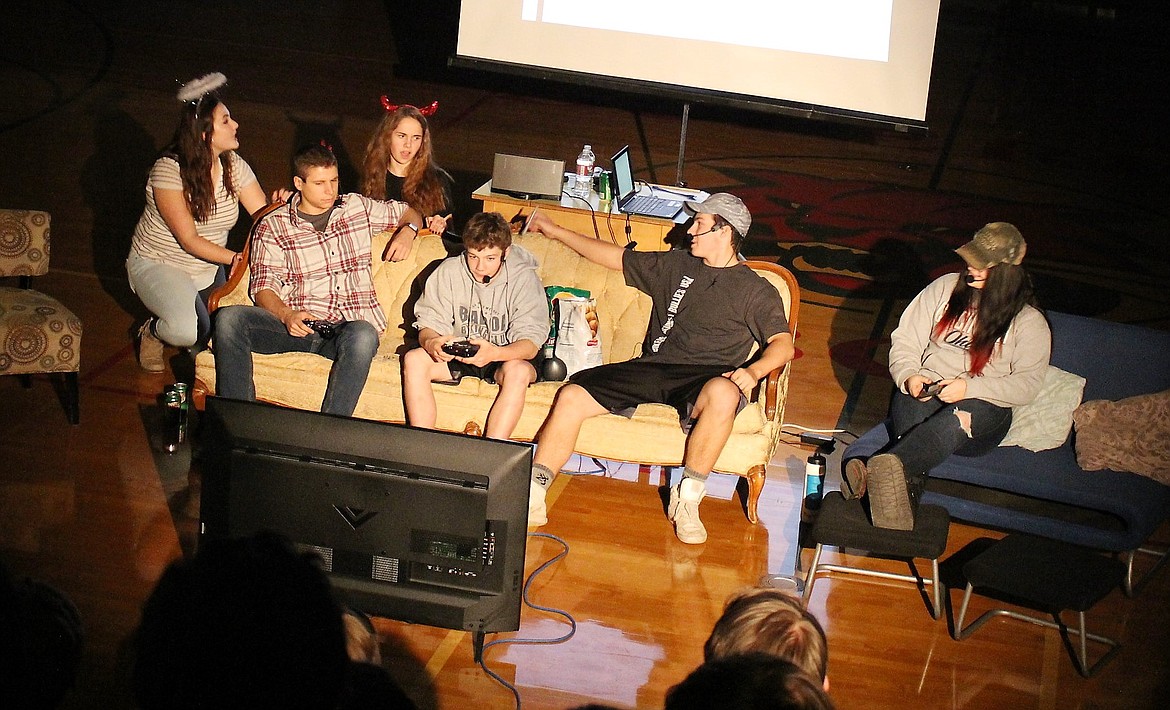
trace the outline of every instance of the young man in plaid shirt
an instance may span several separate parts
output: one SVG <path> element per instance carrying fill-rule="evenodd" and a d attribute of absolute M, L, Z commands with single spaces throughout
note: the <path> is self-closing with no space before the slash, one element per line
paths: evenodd
<path fill-rule="evenodd" d="M 371 269 L 371 236 L 387 229 L 396 230 L 382 258 L 398 262 L 408 255 L 423 218 L 404 202 L 374 200 L 352 193 L 338 196 L 338 163 L 331 149 L 321 144 L 304 148 L 294 157 L 294 185 L 297 189 L 286 206 L 272 211 L 255 230 L 249 256 L 251 297 L 257 306 L 226 306 L 216 313 L 214 332 L 218 396 L 251 401 L 255 396 L 252 369 L 252 353 L 310 352 L 334 360 L 320 411 L 349 416 L 355 409 L 387 321 L 375 294 Z"/>

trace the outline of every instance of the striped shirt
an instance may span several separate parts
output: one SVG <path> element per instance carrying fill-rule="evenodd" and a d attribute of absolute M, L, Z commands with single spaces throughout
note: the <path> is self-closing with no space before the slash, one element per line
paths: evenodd
<path fill-rule="evenodd" d="M 161 215 L 156 203 L 155 189 L 183 191 L 178 161 L 169 157 L 160 157 L 152 166 L 146 186 L 146 207 L 138 222 L 132 237 L 131 252 L 143 258 L 172 265 L 187 273 L 198 290 L 211 284 L 215 277 L 219 264 L 205 261 L 186 252 L 180 245 Z M 221 247 L 226 245 L 229 232 L 239 218 L 239 192 L 257 181 L 250 166 L 233 151 L 229 157 L 236 195 L 229 195 L 220 176 L 215 186 L 215 202 L 210 217 L 205 221 L 195 223 L 197 234 Z"/>
<path fill-rule="evenodd" d="M 329 320 L 366 320 L 382 332 L 387 327 L 387 319 L 378 301 L 372 279 L 371 236 L 397 224 L 408 207 L 406 203 L 394 201 L 378 201 L 353 193 L 341 196 L 324 232 L 318 232 L 296 212 L 301 195 L 295 194 L 288 205 L 269 214 L 255 230 L 249 256 L 250 292 L 253 300 L 261 290 L 270 289 L 289 307 Z"/>

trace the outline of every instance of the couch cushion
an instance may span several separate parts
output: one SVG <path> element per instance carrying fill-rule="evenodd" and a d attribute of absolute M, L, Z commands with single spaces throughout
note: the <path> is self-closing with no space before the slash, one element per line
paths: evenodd
<path fill-rule="evenodd" d="M 1046 371 L 1042 388 L 1031 403 L 1014 408 L 1012 424 L 1000 446 L 1019 446 L 1034 452 L 1058 447 L 1065 442 L 1073 425 L 1073 412 L 1081 402 L 1086 380 L 1078 375 L 1072 374 L 1050 365 Z"/>
<path fill-rule="evenodd" d="M 1077 409 L 1074 415 L 1076 430 L 1075 444 L 1078 464 L 1087 471 L 1106 469 L 1131 472 L 1150 477 L 1164 484 L 1170 485 L 1170 390 L 1157 393 L 1131 397 L 1117 401 L 1097 400 L 1086 402 Z"/>

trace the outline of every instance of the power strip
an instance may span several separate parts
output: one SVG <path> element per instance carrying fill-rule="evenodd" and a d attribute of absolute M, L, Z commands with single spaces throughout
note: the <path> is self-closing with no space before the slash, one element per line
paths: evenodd
<path fill-rule="evenodd" d="M 829 435 L 811 432 L 800 432 L 799 437 L 802 444 L 814 446 L 824 449 L 828 451 L 832 449 L 835 443 L 835 438 Z"/>

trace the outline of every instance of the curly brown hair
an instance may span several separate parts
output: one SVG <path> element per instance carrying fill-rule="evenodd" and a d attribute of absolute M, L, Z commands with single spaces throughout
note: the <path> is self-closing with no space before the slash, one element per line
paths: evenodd
<path fill-rule="evenodd" d="M 422 143 L 409 166 L 403 184 L 403 199 L 423 216 L 439 214 L 449 202 L 445 184 L 451 177 L 435 162 L 429 127 L 426 117 L 415 106 L 403 105 L 382 117 L 367 146 L 363 163 L 362 194 L 375 199 L 386 199 L 385 180 L 391 152 L 391 139 L 394 131 L 404 118 L 413 118 L 421 125 L 423 133 Z"/>
<path fill-rule="evenodd" d="M 217 92 L 210 92 L 198 101 L 185 103 L 181 111 L 178 125 L 170 142 L 162 151 L 162 156 L 174 159 L 179 165 L 185 200 L 196 222 L 206 221 L 215 209 L 215 188 L 211 175 L 212 152 L 211 142 L 215 110 L 222 102 Z M 236 192 L 232 173 L 230 155 L 232 151 L 226 151 L 219 156 L 223 172 L 223 183 L 228 194 L 234 197 Z"/>

